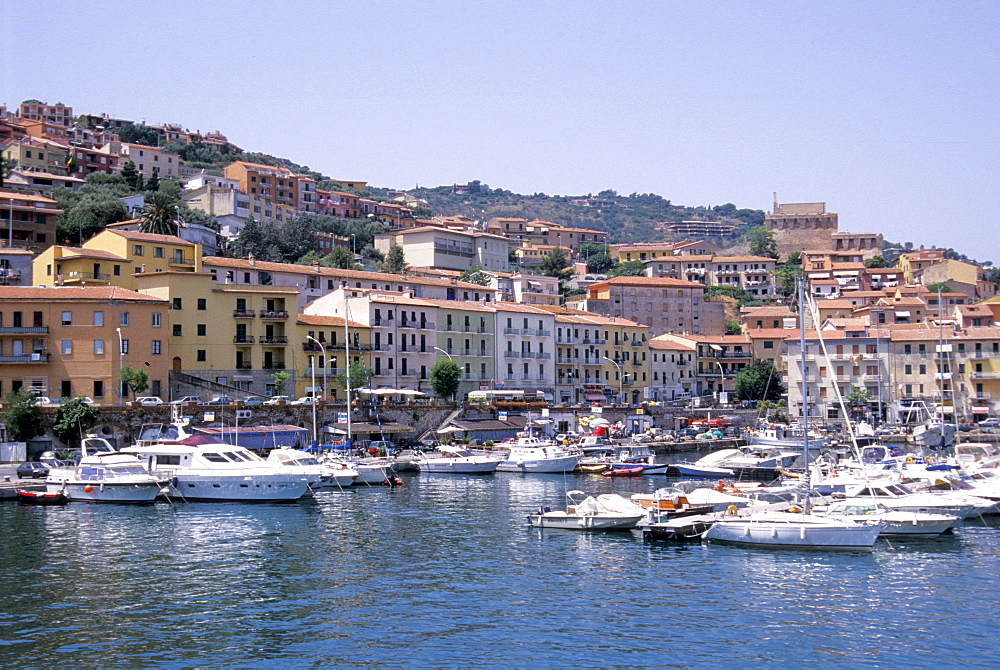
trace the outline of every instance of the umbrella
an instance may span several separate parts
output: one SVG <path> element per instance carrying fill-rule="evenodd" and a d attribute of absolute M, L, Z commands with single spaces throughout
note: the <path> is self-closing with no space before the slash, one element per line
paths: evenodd
<path fill-rule="evenodd" d="M 439 434 L 448 434 L 457 432 L 461 432 L 464 430 L 456 426 L 448 426 L 439 430 L 435 431 Z"/>
<path fill-rule="evenodd" d="M 411 389 L 398 389 L 397 392 L 402 395 L 415 396 L 425 396 L 426 394 L 422 392 Z"/>
<path fill-rule="evenodd" d="M 361 387 L 355 390 L 357 391 L 355 392 L 367 394 L 372 394 L 373 390 L 371 388 L 367 387 Z"/>
<path fill-rule="evenodd" d="M 390 395 L 399 393 L 399 390 L 391 388 L 381 388 L 370 391 L 370 393 L 377 395 Z"/>

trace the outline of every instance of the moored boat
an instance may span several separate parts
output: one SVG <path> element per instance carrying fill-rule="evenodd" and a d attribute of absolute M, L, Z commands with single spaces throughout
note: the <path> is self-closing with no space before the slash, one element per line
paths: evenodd
<path fill-rule="evenodd" d="M 528 519 L 533 527 L 566 530 L 595 531 L 621 531 L 630 530 L 647 517 L 647 511 L 624 498 L 614 494 L 603 494 L 595 497 L 587 496 L 584 492 L 575 490 L 566 493 L 570 503 L 565 510 L 553 511 L 547 508 L 540 509 L 537 513 L 528 515 Z"/>
<path fill-rule="evenodd" d="M 561 473 L 572 472 L 578 465 L 583 455 L 580 450 L 559 445 L 551 441 L 541 440 L 532 436 L 518 438 L 511 442 L 499 444 L 498 448 L 508 450 L 507 455 L 498 465 L 496 469 L 503 472 L 540 473 Z"/>
<path fill-rule="evenodd" d="M 416 462 L 421 473 L 470 474 L 490 474 L 494 473 L 502 459 L 474 454 L 463 448 L 451 446 L 440 446 L 436 454 L 423 454 Z"/>

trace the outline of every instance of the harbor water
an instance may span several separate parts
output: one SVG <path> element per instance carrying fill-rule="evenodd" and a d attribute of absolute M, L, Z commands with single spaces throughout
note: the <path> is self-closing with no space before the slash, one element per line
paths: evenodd
<path fill-rule="evenodd" d="M 999 649 L 993 615 L 1000 592 L 1000 529 L 996 520 L 965 522 L 954 535 L 934 540 L 880 540 L 872 553 L 767 550 L 702 544 L 677 545 L 643 542 L 631 533 L 600 535 L 530 529 L 525 516 L 543 505 L 562 509 L 567 489 L 628 494 L 662 487 L 666 478 L 609 479 L 596 476 L 500 474 L 482 477 L 435 475 L 406 476 L 403 486 L 326 492 L 293 504 L 157 504 L 136 507 L 74 503 L 59 508 L 0 504 L 0 666 L 300 667 L 305 666 L 726 666 L 775 664 L 854 666 L 995 665 Z"/>

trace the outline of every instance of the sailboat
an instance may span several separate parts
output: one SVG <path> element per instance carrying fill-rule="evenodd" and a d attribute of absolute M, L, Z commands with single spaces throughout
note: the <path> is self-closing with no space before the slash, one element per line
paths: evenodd
<path fill-rule="evenodd" d="M 803 481 L 805 492 L 803 504 L 799 513 L 766 511 L 754 512 L 741 516 L 736 508 L 732 508 L 734 515 L 727 515 L 716 521 L 705 533 L 704 537 L 709 540 L 745 545 L 800 548 L 839 549 L 870 551 L 882 530 L 881 523 L 869 523 L 818 516 L 811 513 L 810 506 L 809 432 L 808 391 L 806 368 L 805 303 L 804 282 L 800 279 L 798 284 L 800 331 L 800 364 L 802 391 L 803 454 L 805 462 Z"/>

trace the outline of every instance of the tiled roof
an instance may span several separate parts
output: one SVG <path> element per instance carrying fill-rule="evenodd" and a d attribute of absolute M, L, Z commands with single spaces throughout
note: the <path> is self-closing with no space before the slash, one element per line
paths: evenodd
<path fill-rule="evenodd" d="M 308 314 L 298 314 L 297 319 L 297 323 L 304 325 L 343 327 L 345 320 L 341 317 L 335 316 Z M 351 320 L 348 325 L 355 328 L 369 328 L 365 325 Z"/>
<path fill-rule="evenodd" d="M 704 284 L 671 278 L 655 278 L 647 277 L 617 276 L 591 285 L 591 288 L 604 285 L 629 286 L 665 287 L 688 288 L 704 288 Z"/>
<path fill-rule="evenodd" d="M 145 233 L 135 231 L 117 230 L 113 230 L 108 232 L 110 232 L 130 240 L 156 243 L 171 244 L 177 246 L 181 246 L 194 247 L 194 244 L 176 236 Z"/>
<path fill-rule="evenodd" d="M 113 286 L 59 287 L 38 287 L 0 286 L 0 300 L 44 300 L 48 301 L 57 300 L 121 300 L 142 301 L 160 303 L 168 303 L 166 299 Z"/>

